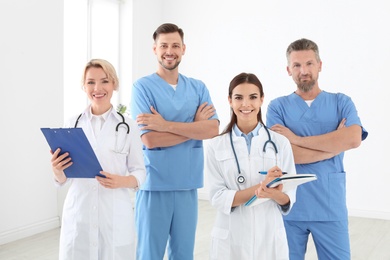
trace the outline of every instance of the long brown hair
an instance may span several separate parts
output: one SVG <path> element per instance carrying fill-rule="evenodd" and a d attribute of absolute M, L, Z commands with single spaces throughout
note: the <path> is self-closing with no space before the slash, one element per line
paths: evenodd
<path fill-rule="evenodd" d="M 231 80 L 229 87 L 229 97 L 232 98 L 232 93 L 235 87 L 236 87 L 241 84 L 245 83 L 249 83 L 255 85 L 259 88 L 260 96 L 261 98 L 264 97 L 264 94 L 262 85 L 260 81 L 257 77 L 257 76 L 251 73 L 240 73 Z M 221 134 L 221 135 L 227 133 L 231 132 L 235 124 L 237 124 L 237 117 L 232 108 L 231 109 L 231 118 L 230 122 L 225 128 Z M 257 116 L 258 123 L 259 122 L 264 125 L 263 121 L 262 120 L 261 107 Z"/>

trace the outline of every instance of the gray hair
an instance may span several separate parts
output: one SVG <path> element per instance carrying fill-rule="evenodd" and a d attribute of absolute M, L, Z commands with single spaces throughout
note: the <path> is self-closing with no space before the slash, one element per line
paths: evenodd
<path fill-rule="evenodd" d="M 308 39 L 302 38 L 300 39 L 295 41 L 290 44 L 287 49 L 286 52 L 287 61 L 289 62 L 290 54 L 294 51 L 299 51 L 310 50 L 314 51 L 317 61 L 319 62 L 321 61 L 319 53 L 319 49 L 316 43 Z"/>

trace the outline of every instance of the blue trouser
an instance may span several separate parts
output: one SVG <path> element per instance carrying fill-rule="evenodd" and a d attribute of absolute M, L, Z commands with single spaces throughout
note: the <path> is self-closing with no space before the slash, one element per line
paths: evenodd
<path fill-rule="evenodd" d="M 304 260 L 307 247 L 308 237 L 311 232 L 313 239 L 316 248 L 317 254 L 319 260 L 350 260 L 350 248 L 348 226 L 348 220 L 344 221 L 284 221 L 287 235 L 290 255 L 290 260 Z"/>
<path fill-rule="evenodd" d="M 198 214 L 198 202 L 197 189 L 192 190 L 176 191 L 147 191 L 139 190 L 136 195 L 135 212 L 135 216 L 138 242 L 137 247 L 137 260 L 162 260 L 168 243 L 168 259 L 173 260 L 192 260 L 194 248 L 196 227 Z"/>

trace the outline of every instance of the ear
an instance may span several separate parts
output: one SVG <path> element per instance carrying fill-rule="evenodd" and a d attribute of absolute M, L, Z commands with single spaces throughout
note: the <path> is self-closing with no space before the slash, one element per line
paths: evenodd
<path fill-rule="evenodd" d="M 231 108 L 232 106 L 232 98 L 231 100 L 230 96 L 228 96 L 228 101 Z"/>
<path fill-rule="evenodd" d="M 322 61 L 320 61 L 319 64 L 319 73 L 322 69 Z"/>
<path fill-rule="evenodd" d="M 157 55 L 156 49 L 157 47 L 155 43 L 154 43 L 152 48 L 155 55 L 156 53 Z"/>
<path fill-rule="evenodd" d="M 183 44 L 183 48 L 182 55 L 184 55 L 186 50 L 186 46 L 187 45 Z"/>
<path fill-rule="evenodd" d="M 292 74 L 290 70 L 289 66 L 287 66 L 286 69 L 288 73 L 289 76 L 292 76 Z"/>

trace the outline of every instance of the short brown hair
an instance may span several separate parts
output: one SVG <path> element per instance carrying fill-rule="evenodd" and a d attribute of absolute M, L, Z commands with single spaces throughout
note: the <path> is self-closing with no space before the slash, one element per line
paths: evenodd
<path fill-rule="evenodd" d="M 153 34 L 153 39 L 155 42 L 158 38 L 160 34 L 164 34 L 178 32 L 182 40 L 183 43 L 184 41 L 184 34 L 183 30 L 176 25 L 171 23 L 164 23 L 157 28 Z"/>

